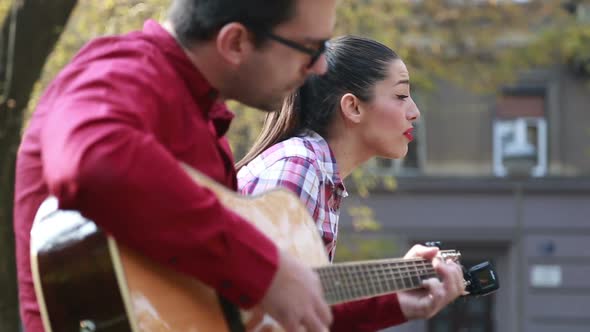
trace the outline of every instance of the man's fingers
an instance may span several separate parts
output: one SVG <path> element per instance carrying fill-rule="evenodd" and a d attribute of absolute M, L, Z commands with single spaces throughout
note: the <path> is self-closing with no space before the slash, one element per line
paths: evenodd
<path fill-rule="evenodd" d="M 303 328 L 309 332 L 323 332 L 329 327 L 332 319 L 330 308 L 323 298 L 321 285 L 319 277 L 308 267 L 301 264 L 298 260 L 287 253 L 281 252 L 279 267 L 271 284 L 261 303 L 261 309 L 268 313 L 283 327 L 286 332 L 296 332 Z"/>
<path fill-rule="evenodd" d="M 436 256 L 431 259 L 432 260 L 432 264 L 435 269 L 440 276 L 440 267 L 445 265 L 444 261 L 443 260 L 440 256 Z"/>
<path fill-rule="evenodd" d="M 305 327 L 307 332 L 321 332 L 326 331 L 327 327 L 329 324 L 324 323 L 320 318 L 320 317 L 313 312 L 310 312 L 304 317 L 302 322 Z"/>
<path fill-rule="evenodd" d="M 465 289 L 465 284 L 463 276 L 463 272 L 460 265 L 451 260 L 447 260 L 447 262 L 443 264 L 441 263 L 436 264 L 435 268 L 437 272 L 441 278 L 445 283 L 447 288 L 452 292 L 452 294 L 457 296 L 462 294 Z"/>
<path fill-rule="evenodd" d="M 428 292 L 432 297 L 432 301 L 437 301 L 444 296 L 443 284 L 439 279 L 435 278 L 429 278 L 423 282 L 423 286 L 428 290 Z"/>
<path fill-rule="evenodd" d="M 300 319 L 298 319 L 298 315 L 284 315 L 286 316 L 278 317 L 274 317 L 280 324 L 283 329 L 287 332 L 296 332 L 300 331 L 301 323 Z"/>
<path fill-rule="evenodd" d="M 439 311 L 440 306 L 444 297 L 444 292 L 442 283 L 438 279 L 434 278 L 431 278 L 424 281 L 423 285 L 428 294 L 420 298 L 420 316 L 424 318 L 430 318 Z"/>
<path fill-rule="evenodd" d="M 317 311 L 318 312 L 319 318 L 322 322 L 324 326 L 329 326 L 331 325 L 333 321 L 333 317 L 332 312 L 330 306 L 322 302 L 320 302 L 319 307 Z"/>
<path fill-rule="evenodd" d="M 409 258 L 420 257 L 429 260 L 433 258 L 438 254 L 439 250 L 437 247 L 428 247 L 421 245 L 415 245 L 405 254 L 404 258 Z"/>
<path fill-rule="evenodd" d="M 318 318 L 324 326 L 330 326 L 333 320 L 332 312 L 330 307 L 324 299 L 322 287 L 320 279 L 316 275 L 315 279 L 315 283 L 317 287 L 317 292 L 318 296 L 314 298 L 313 312 L 314 316 L 318 316 Z"/>

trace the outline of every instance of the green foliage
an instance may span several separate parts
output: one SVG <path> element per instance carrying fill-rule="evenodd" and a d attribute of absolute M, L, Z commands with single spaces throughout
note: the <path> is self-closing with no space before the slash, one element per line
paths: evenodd
<path fill-rule="evenodd" d="M 590 58 L 590 30 L 587 26 L 584 28 L 580 25 L 576 26 L 571 26 L 564 30 L 561 35 L 567 36 L 563 44 L 563 50 L 566 57 L 571 58 L 577 58 L 577 57 L 586 59 Z"/>
<path fill-rule="evenodd" d="M 376 231 L 380 230 L 381 226 L 374 218 L 374 211 L 366 205 L 359 204 L 351 207 L 347 211 L 352 218 L 353 222 L 353 227 L 355 231 Z"/>
<path fill-rule="evenodd" d="M 1 2 L 0 3 L 0 22 L 4 22 L 4 19 L 10 8 L 11 3 L 9 2 L 11 1 L 3 1 Z"/>
<path fill-rule="evenodd" d="M 257 137 L 261 129 L 265 113 L 259 111 L 234 101 L 230 101 L 227 106 L 235 113 L 236 117 L 228 134 L 228 138 L 237 161 L 248 151 Z"/>
<path fill-rule="evenodd" d="M 398 257 L 400 249 L 397 244 L 397 241 L 393 241 L 390 237 L 376 237 L 368 233 L 353 233 L 340 235 L 339 238 L 335 256 L 335 262 L 342 262 L 364 260 Z"/>
<path fill-rule="evenodd" d="M 433 87 L 438 78 L 454 81 L 479 91 L 494 91 L 499 84 L 513 79 L 518 71 L 534 66 L 546 64 L 561 57 L 563 48 L 569 42 L 552 38 L 549 44 L 546 31 L 560 31 L 567 26 L 576 24 L 576 18 L 561 9 L 562 1 L 533 1 L 525 5 L 510 1 L 464 2 L 444 0 L 402 1 L 378 0 L 342 0 L 338 11 L 337 34 L 357 34 L 372 37 L 391 47 L 399 53 L 410 69 L 413 86 L 421 90 L 427 90 Z M 576 34 L 565 36 L 575 39 Z"/>
<path fill-rule="evenodd" d="M 107 0 L 103 1 L 85 0 L 79 0 L 76 8 L 71 17 L 59 42 L 46 63 L 42 76 L 29 103 L 29 114 L 34 108 L 44 88 L 70 60 L 83 45 L 93 38 L 105 35 L 124 33 L 142 28 L 142 24 L 146 19 L 151 18 L 158 20 L 163 18 L 169 2 L 165 0 Z"/>

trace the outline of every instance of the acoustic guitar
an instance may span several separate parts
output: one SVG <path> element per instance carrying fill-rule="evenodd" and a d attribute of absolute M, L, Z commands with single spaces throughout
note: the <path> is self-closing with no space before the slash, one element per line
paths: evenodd
<path fill-rule="evenodd" d="M 48 198 L 39 208 L 31 234 L 31 263 L 36 294 L 46 332 L 81 332 L 102 331 L 107 332 L 132 331 L 165 332 L 282 331 L 279 325 L 258 308 L 244 312 L 222 298 L 211 288 L 195 279 L 169 269 L 127 248 L 105 233 L 94 223 L 75 211 L 58 210 L 56 198 Z M 421 287 L 422 280 L 437 276 L 429 260 L 418 259 L 389 259 L 330 264 L 314 222 L 301 202 L 293 193 L 278 188 L 260 196 L 242 196 L 225 188 L 192 168 L 182 165 L 195 182 L 212 190 L 225 206 L 249 220 L 277 244 L 314 268 L 320 278 L 326 300 L 329 305 Z M 452 250 L 440 252 L 443 256 L 458 259 L 461 254 Z"/>

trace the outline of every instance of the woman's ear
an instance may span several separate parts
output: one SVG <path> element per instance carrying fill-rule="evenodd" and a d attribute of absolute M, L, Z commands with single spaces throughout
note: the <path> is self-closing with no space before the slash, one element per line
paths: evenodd
<path fill-rule="evenodd" d="M 342 115 L 346 120 L 356 124 L 361 121 L 362 112 L 360 109 L 360 102 L 358 98 L 354 95 L 350 93 L 346 93 L 341 97 L 340 104 L 341 111 Z"/>
<path fill-rule="evenodd" d="M 253 48 L 253 43 L 250 38 L 248 30 L 241 24 L 233 22 L 225 25 L 221 28 L 216 37 L 216 45 L 219 55 L 228 63 L 232 65 L 240 65 L 245 59 Z"/>

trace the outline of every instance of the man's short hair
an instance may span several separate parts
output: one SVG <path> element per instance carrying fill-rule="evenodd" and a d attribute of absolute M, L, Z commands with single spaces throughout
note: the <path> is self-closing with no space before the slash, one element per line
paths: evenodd
<path fill-rule="evenodd" d="M 175 29 L 179 42 L 186 47 L 196 42 L 208 40 L 214 36 L 226 23 L 237 22 L 243 24 L 254 33 L 257 45 L 264 41 L 264 33 L 269 32 L 276 26 L 291 19 L 295 14 L 296 0 L 173 0 L 168 16 Z"/>

